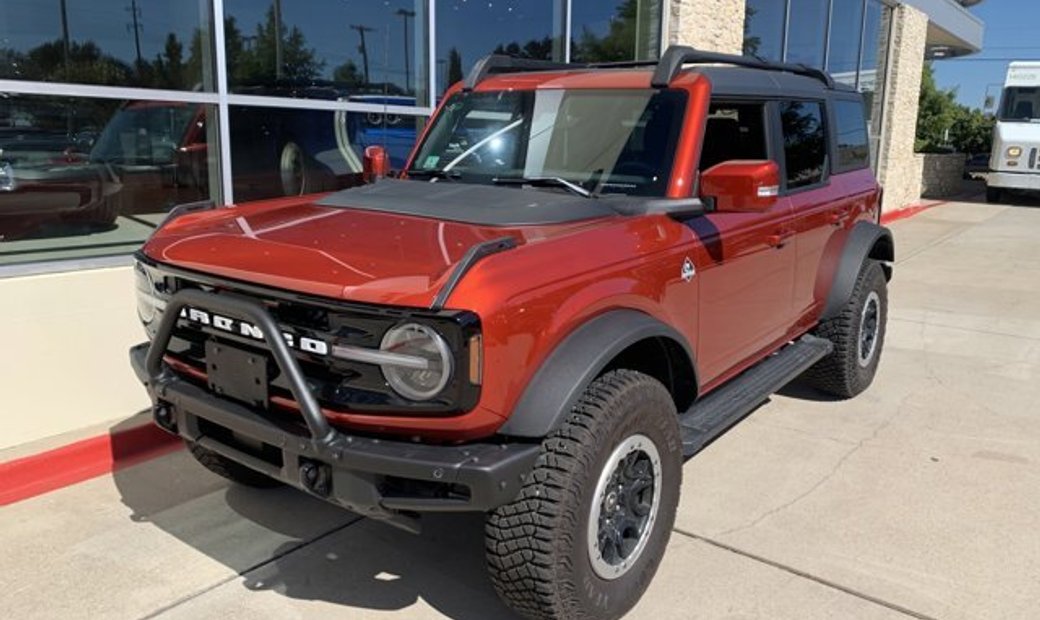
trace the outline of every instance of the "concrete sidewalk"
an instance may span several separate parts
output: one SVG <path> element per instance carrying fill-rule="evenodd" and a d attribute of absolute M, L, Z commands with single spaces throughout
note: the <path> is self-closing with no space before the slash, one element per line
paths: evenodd
<path fill-rule="evenodd" d="M 894 225 L 899 259 L 892 287 L 888 339 L 878 379 L 869 392 L 850 402 L 830 402 L 799 386 L 790 387 L 687 464 L 679 517 L 661 571 L 632 618 L 1036 618 L 1040 601 L 1040 302 L 1040 208 L 959 203 L 938 207 Z M 230 486 L 199 467 L 182 451 L 119 472 L 0 509 L 0 616 L 7 618 L 363 618 L 374 617 L 479 619 L 511 617 L 495 596 L 484 573 L 480 517 L 428 518 L 424 535 L 416 537 L 358 518 L 289 489 L 260 491 Z"/>

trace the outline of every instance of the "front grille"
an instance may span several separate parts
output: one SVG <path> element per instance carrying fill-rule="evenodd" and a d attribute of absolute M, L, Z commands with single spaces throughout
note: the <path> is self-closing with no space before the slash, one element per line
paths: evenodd
<path fill-rule="evenodd" d="M 423 312 L 418 310 L 368 306 L 319 298 L 242 283 L 227 281 L 166 266 L 151 264 L 163 277 L 165 290 L 171 293 L 187 288 L 246 296 L 263 304 L 283 331 L 333 344 L 377 348 L 388 328 L 405 321 L 419 320 L 434 327 L 442 334 L 455 353 L 454 375 L 442 394 L 431 401 L 417 402 L 406 400 L 388 386 L 378 366 L 292 350 L 321 406 L 334 411 L 407 415 L 448 415 L 470 410 L 479 399 L 479 387 L 468 383 L 468 339 L 479 331 L 479 322 L 473 313 L 455 311 Z M 293 399 L 288 383 L 262 342 L 240 335 L 230 333 L 181 318 L 166 352 L 192 368 L 197 380 L 206 369 L 206 341 L 213 341 L 266 356 L 269 361 L 270 395 L 273 402 L 282 403 Z"/>

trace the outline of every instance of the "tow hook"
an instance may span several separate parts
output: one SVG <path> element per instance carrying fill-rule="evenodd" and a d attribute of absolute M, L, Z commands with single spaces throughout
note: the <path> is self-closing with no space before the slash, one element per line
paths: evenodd
<path fill-rule="evenodd" d="M 316 495 L 323 497 L 327 497 L 331 491 L 331 468 L 327 465 L 323 463 L 310 460 L 302 459 L 299 470 L 301 482 L 305 488 Z"/>
<path fill-rule="evenodd" d="M 159 402 L 153 406 L 153 417 L 158 426 L 172 433 L 177 434 L 177 428 L 171 407 L 167 403 Z"/>

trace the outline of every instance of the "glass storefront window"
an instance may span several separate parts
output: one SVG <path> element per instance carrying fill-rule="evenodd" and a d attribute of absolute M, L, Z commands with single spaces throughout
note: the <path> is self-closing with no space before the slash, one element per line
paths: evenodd
<path fill-rule="evenodd" d="M 462 79 L 476 61 L 489 53 L 502 53 L 526 58 L 563 61 L 565 54 L 563 43 L 564 19 L 563 0 L 497 0 L 493 2 L 483 2 L 464 0 L 438 0 L 436 8 L 436 62 L 437 68 L 436 91 L 440 95 L 451 85 Z"/>
<path fill-rule="evenodd" d="M 0 185 L 0 265 L 43 260 L 128 253 L 137 248 L 172 205 L 206 199 L 217 184 L 214 141 L 206 118 L 214 113 L 211 106 L 172 102 L 111 100 L 7 95 L 0 98 L 0 165 L 9 181 Z"/>
<path fill-rule="evenodd" d="M 358 112 L 233 106 L 229 109 L 234 196 L 238 202 L 334 190 L 361 184 L 363 149 L 375 145 L 382 146 L 388 154 L 393 169 L 401 170 L 426 117 L 403 115 L 388 111 Z M 391 98 L 387 103 L 392 106 L 398 103 Z"/>
<path fill-rule="evenodd" d="M 745 31 L 743 49 L 745 54 L 759 57 L 764 59 L 778 61 L 782 59 L 783 53 L 784 25 L 786 20 L 787 0 L 749 0 L 746 4 L 745 22 L 744 27 Z"/>
<path fill-rule="evenodd" d="M 602 0 L 572 0 L 571 11 L 571 60 L 575 62 L 603 62 L 654 59 L 660 55 L 660 31 L 662 4 L 661 0 L 620 0 L 616 2 L 606 2 Z"/>
<path fill-rule="evenodd" d="M 211 11 L 207 2 L 171 2 L 166 0 L 61 0 L 43 3 L 33 0 L 4 0 L 0 5 L 0 78 L 10 79 L 188 90 L 214 90 L 211 36 Z"/>
<path fill-rule="evenodd" d="M 426 2 L 419 0 L 313 0 L 308 2 L 237 0 L 225 0 L 225 33 L 229 87 L 232 92 L 253 95 L 328 98 L 327 92 L 392 96 L 411 99 L 405 105 L 426 104 L 427 63 Z"/>
<path fill-rule="evenodd" d="M 866 4 L 862 58 L 858 81 L 858 89 L 864 93 L 865 106 L 868 111 L 868 129 L 871 143 L 872 163 L 876 166 L 879 149 L 884 97 L 885 76 L 891 21 L 892 9 L 886 6 L 879 0 L 868 0 Z"/>
<path fill-rule="evenodd" d="M 829 4 L 828 0 L 791 0 L 790 11 L 791 18 L 788 28 L 785 62 L 798 63 L 819 68 L 823 68 L 828 9 Z"/>
<path fill-rule="evenodd" d="M 846 0 L 842 2 L 833 2 L 830 23 L 830 30 L 827 69 L 836 81 L 852 86 L 856 86 L 863 21 L 863 3 L 859 1 Z"/>

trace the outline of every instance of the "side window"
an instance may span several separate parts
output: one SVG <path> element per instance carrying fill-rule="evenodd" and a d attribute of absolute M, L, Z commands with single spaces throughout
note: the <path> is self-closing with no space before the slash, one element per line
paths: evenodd
<path fill-rule="evenodd" d="M 787 189 L 794 189 L 819 183 L 823 181 L 826 165 L 827 148 L 822 104 L 818 102 L 798 101 L 785 101 L 780 103 L 780 111 L 786 163 Z"/>
<path fill-rule="evenodd" d="M 861 101 L 843 100 L 835 100 L 833 103 L 835 112 L 837 145 L 836 162 L 837 167 L 843 170 L 855 170 L 869 167 L 869 148 L 865 117 L 864 105 Z"/>
<path fill-rule="evenodd" d="M 768 159 L 765 127 L 764 103 L 727 103 L 717 102 L 710 105 L 700 161 L 699 170 L 704 171 L 721 162 L 738 159 L 749 160 L 761 160 Z"/>

